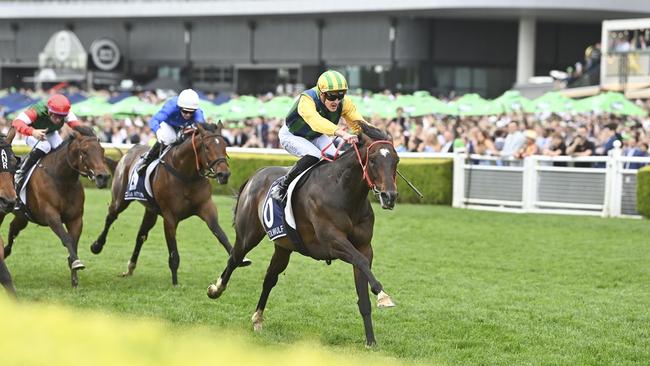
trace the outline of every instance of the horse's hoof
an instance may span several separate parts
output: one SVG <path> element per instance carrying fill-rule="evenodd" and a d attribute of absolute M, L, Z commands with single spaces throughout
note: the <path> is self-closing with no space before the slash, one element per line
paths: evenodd
<path fill-rule="evenodd" d="M 244 267 L 248 266 L 252 264 L 252 260 L 249 260 L 251 259 L 245 257 L 241 262 L 239 266 L 240 267 Z"/>
<path fill-rule="evenodd" d="M 263 326 L 263 315 L 260 313 L 256 311 L 253 315 L 251 319 L 253 323 L 253 327 L 255 332 L 259 332 L 262 330 Z"/>
<path fill-rule="evenodd" d="M 380 292 L 377 297 L 377 304 L 378 308 L 387 308 L 396 306 L 396 305 L 390 297 L 390 296 L 383 291 L 380 291 Z"/>
<path fill-rule="evenodd" d="M 368 349 L 375 349 L 377 345 L 375 340 L 371 340 L 373 341 L 367 341 L 365 346 L 367 350 Z"/>
<path fill-rule="evenodd" d="M 212 299 L 216 299 L 219 298 L 224 291 L 226 287 L 222 285 L 222 281 L 220 277 L 215 284 L 210 284 L 207 291 L 207 296 Z"/>
<path fill-rule="evenodd" d="M 127 265 L 127 271 L 122 273 L 121 276 L 121 277 L 125 277 L 132 276 L 136 267 L 136 264 L 131 261 L 129 261 Z"/>
<path fill-rule="evenodd" d="M 77 259 L 78 260 L 73 261 L 71 265 L 71 269 L 74 270 L 81 270 L 85 269 L 85 266 L 81 260 Z"/>
<path fill-rule="evenodd" d="M 90 247 L 92 253 L 95 254 L 100 254 L 103 248 L 104 247 L 97 242 L 94 242 Z"/>
<path fill-rule="evenodd" d="M 5 245 L 4 250 L 4 257 L 5 259 L 11 254 L 12 248 L 10 247 L 6 247 Z"/>

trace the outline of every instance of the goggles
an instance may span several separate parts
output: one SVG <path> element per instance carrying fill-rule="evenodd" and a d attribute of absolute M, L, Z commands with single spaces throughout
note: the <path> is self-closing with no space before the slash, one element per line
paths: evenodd
<path fill-rule="evenodd" d="M 331 101 L 341 100 L 344 98 L 345 94 L 345 92 L 325 92 L 324 95 L 326 100 Z"/>
<path fill-rule="evenodd" d="M 183 114 L 189 115 L 193 115 L 196 111 L 197 110 L 185 109 L 180 109 L 180 112 Z"/>

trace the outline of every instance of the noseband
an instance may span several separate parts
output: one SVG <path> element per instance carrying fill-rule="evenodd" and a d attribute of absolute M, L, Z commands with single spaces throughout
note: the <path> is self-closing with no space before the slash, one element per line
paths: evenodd
<path fill-rule="evenodd" d="M 375 195 L 379 195 L 380 193 L 376 186 L 370 177 L 367 169 L 369 161 L 370 148 L 377 144 L 384 143 L 390 144 L 392 147 L 392 142 L 387 140 L 378 140 L 371 143 L 366 149 L 366 156 L 365 163 L 363 162 L 361 157 L 360 152 L 356 144 L 353 144 L 357 157 L 358 161 L 361 166 L 363 174 L 362 180 L 364 179 L 369 188 L 372 190 Z M 393 175 L 393 181 L 397 178 Z"/>
<path fill-rule="evenodd" d="M 70 155 L 70 148 L 68 145 L 68 150 L 65 155 L 66 157 L 66 161 L 70 168 L 74 171 L 75 171 L 82 176 L 94 181 L 96 176 L 95 172 L 91 169 L 85 161 L 84 156 L 81 152 L 79 153 L 80 160 L 84 163 L 85 168 L 85 172 L 84 172 L 80 169 L 76 167 L 75 167 L 73 163 L 71 163 L 69 155 Z M 79 150 L 81 151 L 81 147 L 79 147 Z M 78 144 L 81 144 L 80 140 Z"/>

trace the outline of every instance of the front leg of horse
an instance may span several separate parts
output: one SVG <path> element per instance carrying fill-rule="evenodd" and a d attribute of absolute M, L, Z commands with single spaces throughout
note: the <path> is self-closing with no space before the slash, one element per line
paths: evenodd
<path fill-rule="evenodd" d="M 180 262 L 180 258 L 177 247 L 176 233 L 178 222 L 172 215 L 166 215 L 164 218 L 164 229 L 166 242 L 167 244 L 169 257 L 168 258 L 168 263 L 172 276 L 172 283 L 175 287 L 178 283 L 177 274 Z"/>
<path fill-rule="evenodd" d="M 227 236 L 218 223 L 218 217 L 216 208 L 212 202 L 213 201 L 209 201 L 201 207 L 198 215 L 207 225 L 210 230 L 213 234 L 218 240 L 224 248 L 229 255 L 232 251 L 232 246 Z M 238 265 L 242 267 L 248 266 L 253 262 L 249 259 L 245 257 Z"/>
<path fill-rule="evenodd" d="M 12 279 L 9 271 L 4 260 L 0 257 L 0 284 L 5 288 L 7 292 L 10 296 L 15 298 L 16 294 Z"/>
<path fill-rule="evenodd" d="M 358 308 L 363 320 L 366 339 L 366 347 L 372 347 L 376 345 L 371 314 L 371 306 L 368 289 L 368 280 L 361 270 L 356 267 L 353 267 L 355 286 L 358 297 Z M 372 257 L 373 255 L 371 245 L 360 248 L 360 251 L 368 260 L 370 268 L 372 264 Z"/>
<path fill-rule="evenodd" d="M 75 287 L 78 285 L 76 271 L 79 270 L 85 269 L 85 266 L 82 261 L 78 258 L 75 247 L 73 238 L 65 229 L 59 217 L 55 215 L 50 215 L 48 224 L 55 234 L 59 237 L 63 244 L 67 249 L 69 254 L 68 261 L 71 272 L 72 282 L 72 286 Z"/>
<path fill-rule="evenodd" d="M 276 245 L 275 250 L 264 279 L 262 292 L 259 299 L 256 310 L 252 317 L 254 331 L 261 331 L 263 324 L 263 314 L 270 292 L 277 283 L 279 275 L 285 270 L 289 262 L 291 252 L 288 250 Z"/>
<path fill-rule="evenodd" d="M 76 218 L 65 224 L 68 233 L 72 241 L 72 248 L 75 254 L 78 250 L 78 245 L 82 230 L 83 226 L 83 220 L 81 215 Z M 71 257 L 68 257 L 69 265 L 71 269 L 71 281 L 72 287 L 78 287 L 78 277 L 77 270 L 86 268 L 81 261 L 77 259 L 78 263 L 75 264 Z M 82 263 L 80 268 L 79 263 Z"/>
<path fill-rule="evenodd" d="M 91 245 L 90 249 L 93 254 L 99 254 L 102 250 L 105 244 L 108 233 L 108 231 L 113 223 L 117 218 L 120 212 L 122 212 L 129 205 L 130 201 L 126 201 L 122 199 L 118 199 L 118 200 L 111 202 L 108 213 L 105 219 L 105 224 L 103 229 L 96 241 Z"/>

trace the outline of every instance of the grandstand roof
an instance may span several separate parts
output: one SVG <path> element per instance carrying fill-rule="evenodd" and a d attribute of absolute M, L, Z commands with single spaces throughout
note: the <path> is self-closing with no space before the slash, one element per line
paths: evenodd
<path fill-rule="evenodd" d="M 218 16 L 301 15 L 317 16 L 341 13 L 383 13 L 418 16 L 488 18 L 518 18 L 522 16 L 529 16 L 544 19 L 580 21 L 591 21 L 604 19 L 638 17 L 650 15 L 650 1 L 640 0 L 613 1 L 609 0 L 461 0 L 454 1 L 442 0 L 376 0 L 370 1 L 356 0 L 332 0 L 325 2 L 307 2 L 296 0 L 133 0 L 39 0 L 12 1 L 0 0 L 0 19 L 71 18 L 108 18 L 195 17 Z"/>

